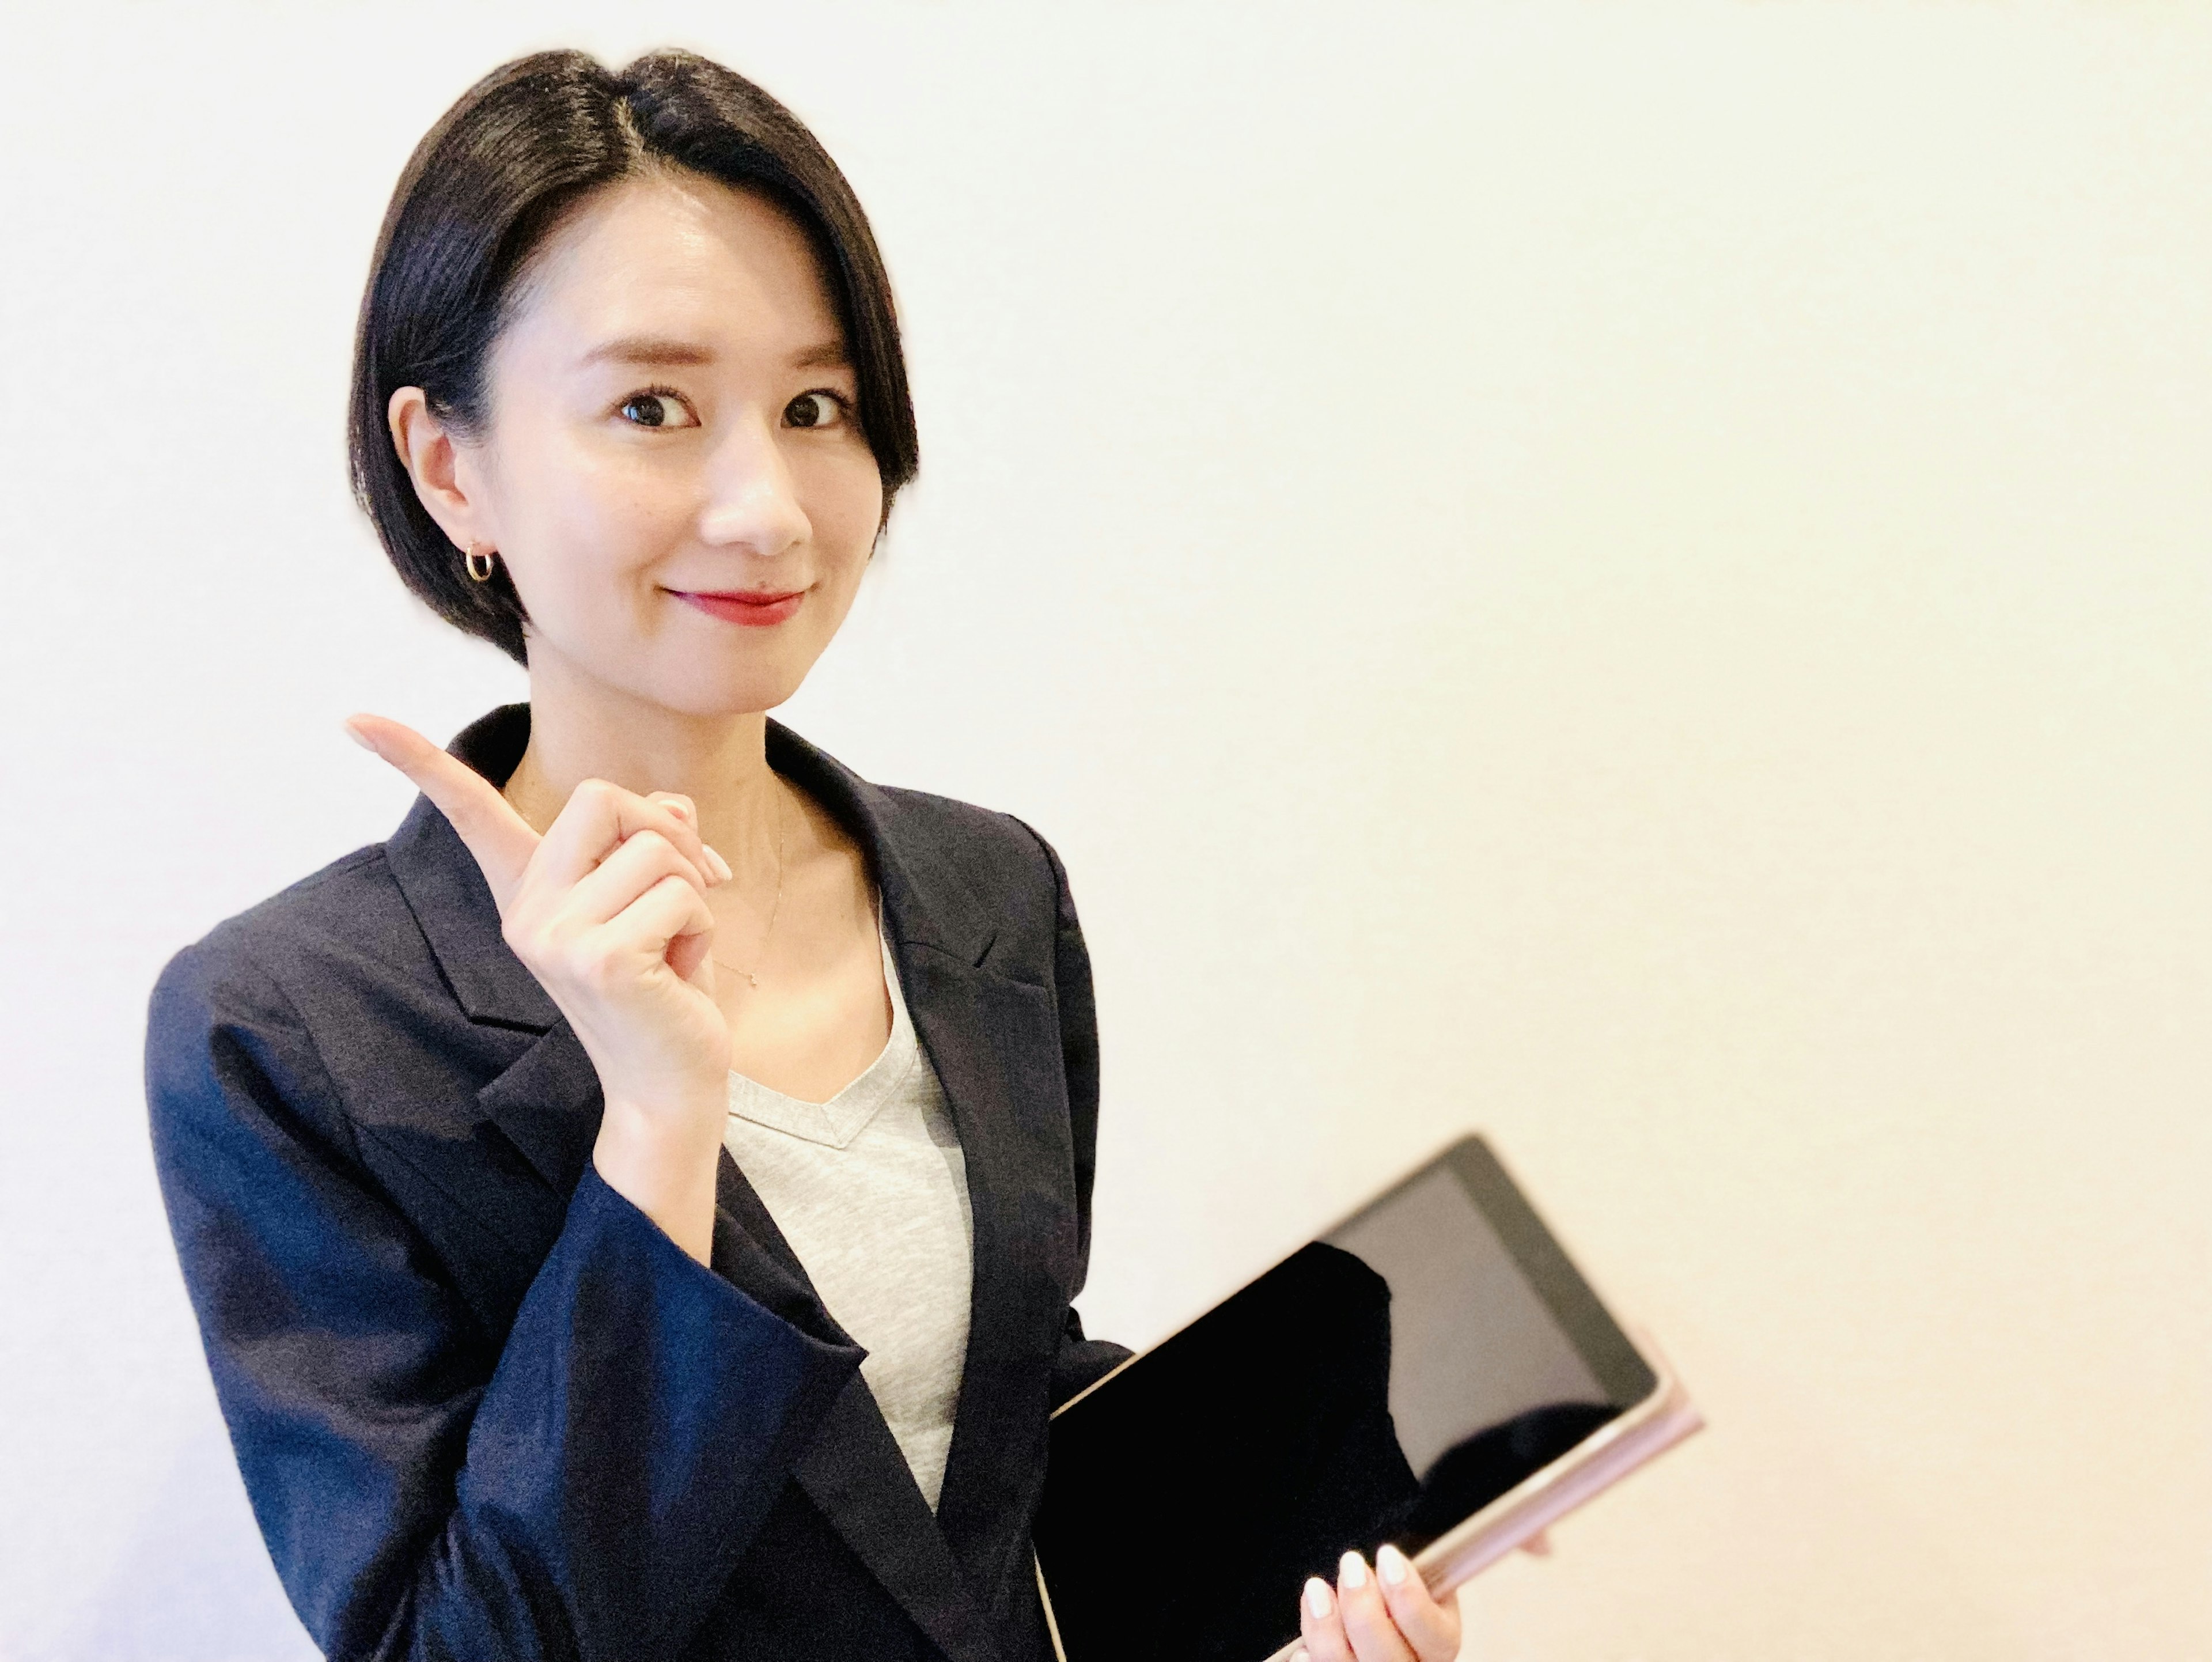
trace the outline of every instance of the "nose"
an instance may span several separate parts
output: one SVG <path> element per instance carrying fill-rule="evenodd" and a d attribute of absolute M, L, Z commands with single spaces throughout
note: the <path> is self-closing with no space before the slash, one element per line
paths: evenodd
<path fill-rule="evenodd" d="M 712 545 L 733 548 L 769 558 L 781 554 L 811 538 L 811 523 L 799 499 L 796 483 L 770 423 L 756 415 L 734 424 L 712 458 L 709 473 L 710 494 L 699 526 L 702 539 Z"/>

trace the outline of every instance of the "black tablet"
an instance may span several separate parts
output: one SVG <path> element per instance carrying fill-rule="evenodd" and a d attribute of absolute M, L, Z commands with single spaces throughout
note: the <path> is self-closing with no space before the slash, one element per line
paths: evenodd
<path fill-rule="evenodd" d="M 1036 1534 L 1039 1577 L 1060 1653 L 1069 1662 L 1110 1662 L 1139 1655 L 1169 1662 L 1261 1662 L 1297 1636 L 1298 1592 L 1309 1574 L 1334 1578 L 1340 1555 L 1395 1542 L 1440 1592 L 1477 1568 L 1478 1540 L 1510 1550 L 1469 1525 L 1519 1508 L 1522 1539 L 1592 1488 L 1569 1480 L 1581 1455 L 1607 1450 L 1673 1393 L 1599 1300 L 1482 1140 L 1466 1138 L 1188 1325 L 1063 1405 L 1052 1420 L 1047 1482 Z"/>

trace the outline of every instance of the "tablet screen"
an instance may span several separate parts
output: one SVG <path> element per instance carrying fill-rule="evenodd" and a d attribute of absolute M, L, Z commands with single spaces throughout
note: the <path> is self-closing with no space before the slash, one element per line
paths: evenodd
<path fill-rule="evenodd" d="M 1650 1393 L 1656 1379 L 1481 1141 L 1470 1137 L 1063 1409 L 1053 1421 L 1045 1498 L 1035 1534 L 1042 1571 L 1068 1662 L 1143 1655 L 1172 1662 L 1260 1662 L 1297 1635 L 1297 1598 L 1308 1574 L 1333 1577 L 1339 1555 L 1394 1542 L 1410 1553 L 1452 1528 Z"/>

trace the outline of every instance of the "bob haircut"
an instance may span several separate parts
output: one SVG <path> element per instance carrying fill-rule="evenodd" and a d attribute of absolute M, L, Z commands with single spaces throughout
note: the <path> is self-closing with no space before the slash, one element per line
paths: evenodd
<path fill-rule="evenodd" d="M 552 50 L 515 59 L 482 78 L 426 133 L 403 172 L 382 224 L 359 318 L 350 388 L 349 443 L 353 491 L 406 586 L 447 620 L 526 663 L 523 606 L 502 565 L 486 583 L 467 578 L 458 551 L 422 506 L 388 430 L 387 405 L 398 387 L 419 385 L 436 417 L 465 437 L 481 434 L 489 421 L 487 368 L 491 349 L 511 316 L 530 256 L 587 197 L 610 185 L 674 166 L 770 199 L 807 234 L 833 295 L 857 380 L 860 422 L 884 484 L 884 515 L 918 466 L 918 443 L 890 281 L 864 213 L 848 181 L 811 133 L 779 102 L 744 77 L 693 52 L 668 48 L 641 56 L 617 74 L 583 52 Z"/>

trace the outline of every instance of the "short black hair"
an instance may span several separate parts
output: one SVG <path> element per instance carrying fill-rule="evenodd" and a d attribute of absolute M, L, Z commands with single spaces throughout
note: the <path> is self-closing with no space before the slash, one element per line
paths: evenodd
<path fill-rule="evenodd" d="M 502 566 L 487 583 L 467 579 L 459 551 L 422 505 L 390 434 L 386 410 L 398 387 L 420 385 L 434 415 L 464 434 L 481 430 L 487 418 L 486 362 L 516 297 L 516 280 L 532 253 L 577 204 L 605 186 L 672 166 L 763 196 L 790 215 L 808 236 L 832 291 L 857 380 L 859 417 L 884 484 L 884 514 L 918 468 L 918 443 L 890 283 L 866 216 L 848 183 L 812 133 L 782 105 L 744 77 L 694 52 L 672 48 L 646 53 L 617 73 L 581 51 L 539 52 L 500 66 L 469 89 L 422 139 L 398 180 L 379 236 L 358 322 L 350 395 L 349 442 L 353 491 L 407 587 L 448 621 L 526 662 L 523 606 Z"/>

